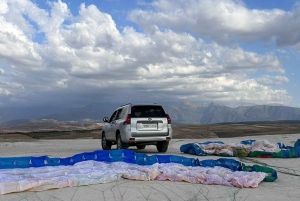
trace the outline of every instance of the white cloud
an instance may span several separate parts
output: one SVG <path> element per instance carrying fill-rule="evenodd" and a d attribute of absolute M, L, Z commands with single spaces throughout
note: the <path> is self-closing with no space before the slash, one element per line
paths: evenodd
<path fill-rule="evenodd" d="M 0 15 L 0 26 L 2 27 L 0 31 L 0 50 L 2 58 L 6 61 L 11 65 L 17 68 L 22 71 L 22 68 L 29 68 L 33 70 L 39 68 L 36 66 L 41 65 L 41 58 L 37 52 L 36 48 L 34 43 L 28 35 L 28 33 L 31 33 L 31 25 L 26 20 L 22 14 L 22 10 L 24 12 L 25 8 L 23 7 L 26 1 L 9 1 L 9 4 L 5 1 L 1 3 L 4 4 L 9 8 Z M 35 11 L 35 9 L 32 10 Z"/>
<path fill-rule="evenodd" d="M 22 85 L 18 83 L 6 82 L 0 82 L 0 95 L 10 95 L 18 93 L 22 93 L 24 90 L 24 86 L 22 86 Z"/>
<path fill-rule="evenodd" d="M 50 3 L 50 10 L 42 10 L 29 0 L 15 1 L 5 1 L 8 8 L 0 10 L 0 26 L 5 28 L 0 30 L 0 64 L 8 72 L 7 82 L 2 84 L 0 94 L 6 94 L 7 103 L 31 103 L 35 102 L 46 103 L 65 101 L 88 102 L 92 100 L 122 101 L 122 97 L 129 97 L 133 100 L 147 100 L 151 97 L 153 101 L 182 99 L 201 100 L 233 100 L 259 102 L 271 102 L 286 103 L 292 98 L 286 91 L 275 87 L 288 81 L 283 75 L 285 71 L 277 57 L 271 54 L 261 55 L 257 53 L 246 51 L 239 47 L 225 47 L 217 43 L 207 43 L 191 34 L 160 28 L 161 24 L 168 23 L 178 28 L 183 25 L 181 21 L 168 16 L 173 8 L 177 13 L 179 18 L 190 9 L 199 7 L 195 5 L 198 1 L 193 0 L 190 6 L 183 1 L 171 3 L 167 1 L 158 1 L 154 4 L 162 13 L 151 13 L 144 11 L 135 11 L 131 16 L 132 20 L 139 15 L 147 25 L 152 29 L 143 33 L 137 31 L 132 27 L 126 27 L 122 30 L 118 30 L 115 22 L 109 14 L 101 12 L 95 5 L 86 6 L 82 4 L 79 9 L 79 16 L 72 16 L 66 4 L 60 1 Z M 234 28 L 234 19 L 238 16 L 246 21 L 253 16 L 242 4 L 227 0 L 220 3 L 213 1 L 222 16 L 210 16 L 215 22 L 226 22 L 225 32 L 236 33 L 240 30 L 251 33 L 251 29 L 242 24 Z M 32 35 L 42 32 L 45 36 L 45 41 L 41 44 L 34 41 Z M 257 21 L 266 16 L 271 21 L 270 11 L 257 11 Z M 251 79 L 251 74 L 258 71 L 265 75 L 259 79 Z M 192 23 L 192 18 L 186 13 L 184 24 Z M 233 9 L 237 12 L 232 17 L 228 10 Z M 208 8 L 210 1 L 205 2 L 199 1 Z M 280 75 L 273 77 L 268 76 L 269 72 Z M 207 24 L 207 33 L 214 27 Z M 194 31 L 201 33 L 201 29 L 197 26 Z M 196 15 L 196 10 L 191 10 L 191 16 Z M 283 11 L 274 11 L 278 15 L 282 15 Z M 161 22 L 156 21 L 160 15 Z M 15 15 L 16 22 L 11 16 Z M 219 27 L 217 31 L 224 31 Z M 222 36 L 217 40 L 224 40 Z M 33 27 L 32 21 L 37 24 Z"/>
<path fill-rule="evenodd" d="M 109 14 L 103 13 L 98 10 L 96 6 L 92 5 L 87 7 L 83 4 L 81 4 L 79 14 L 79 16 L 74 23 L 69 26 L 67 30 L 64 30 L 64 38 L 69 46 L 77 49 L 91 46 L 95 48 L 103 48 L 108 49 L 117 44 L 113 44 L 117 42 L 122 39 L 121 38 L 120 34 L 116 27 L 115 23 Z"/>
<path fill-rule="evenodd" d="M 68 87 L 66 83 L 68 80 L 67 79 L 63 79 L 61 80 L 56 82 L 56 85 L 59 87 L 64 88 Z"/>
<path fill-rule="evenodd" d="M 1 2 L 0 3 L 0 14 L 4 14 L 8 12 L 9 9 L 7 3 L 3 1 Z"/>
<path fill-rule="evenodd" d="M 246 42 L 269 41 L 275 40 L 279 46 L 292 45 L 299 45 L 300 37 L 299 19 L 300 9 L 299 4 L 295 4 L 293 10 L 288 12 L 278 9 L 267 10 L 249 9 L 244 5 L 242 1 L 237 0 L 192 0 L 188 1 L 182 0 L 173 1 L 169 0 L 157 0 L 152 3 L 152 7 L 148 10 L 133 10 L 128 18 L 151 33 L 154 26 L 165 27 L 180 30 L 189 30 L 201 37 L 208 37 L 222 44 L 234 42 L 241 40 Z"/>
<path fill-rule="evenodd" d="M 257 79 L 257 82 L 263 85 L 269 86 L 276 85 L 281 85 L 285 83 L 288 83 L 289 81 L 289 79 L 287 77 L 283 76 L 271 76 L 267 75 L 265 76 Z"/>

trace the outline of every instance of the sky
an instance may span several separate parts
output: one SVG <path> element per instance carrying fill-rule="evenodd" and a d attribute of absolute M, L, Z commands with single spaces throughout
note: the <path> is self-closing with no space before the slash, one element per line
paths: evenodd
<path fill-rule="evenodd" d="M 94 0 L 0 0 L 0 107 L 29 106 L 82 106 L 90 103 L 167 102 L 224 102 L 266 104 L 281 104 L 300 108 L 299 80 L 300 68 L 300 2 L 289 0 L 267 0 L 261 1 L 243 0 Z"/>

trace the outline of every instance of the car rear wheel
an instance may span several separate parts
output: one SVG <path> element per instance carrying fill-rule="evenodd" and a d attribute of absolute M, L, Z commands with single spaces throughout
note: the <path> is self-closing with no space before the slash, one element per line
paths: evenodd
<path fill-rule="evenodd" d="M 112 145 L 112 143 L 111 142 L 106 140 L 105 133 L 102 133 L 101 143 L 103 151 L 104 150 L 110 150 Z"/>
<path fill-rule="evenodd" d="M 136 145 L 137 149 L 145 149 L 146 145 L 137 145 L 137 147 Z"/>
<path fill-rule="evenodd" d="M 156 143 L 158 144 L 156 145 L 157 147 L 158 152 L 166 152 L 168 148 L 169 142 L 167 141 L 161 141 Z"/>
<path fill-rule="evenodd" d="M 119 133 L 117 136 L 117 149 L 126 149 L 130 146 L 128 144 L 123 142 L 121 138 L 121 136 Z"/>

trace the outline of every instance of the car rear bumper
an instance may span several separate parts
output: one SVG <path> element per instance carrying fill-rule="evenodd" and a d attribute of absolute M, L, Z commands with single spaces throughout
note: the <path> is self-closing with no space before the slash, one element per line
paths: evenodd
<path fill-rule="evenodd" d="M 132 138 L 127 141 L 127 143 L 133 143 L 137 142 L 135 143 L 142 142 L 151 142 L 166 141 L 170 141 L 171 139 L 171 137 L 167 136 L 165 137 L 142 137 Z"/>
<path fill-rule="evenodd" d="M 172 128 L 168 128 L 168 130 L 167 132 L 163 134 L 161 133 L 159 134 L 154 132 L 150 132 L 140 133 L 137 135 L 136 133 L 132 133 L 130 130 L 130 129 L 127 128 L 122 131 L 121 132 L 121 137 L 122 141 L 126 143 L 143 142 L 149 142 L 166 141 L 166 140 L 168 141 L 172 139 Z"/>

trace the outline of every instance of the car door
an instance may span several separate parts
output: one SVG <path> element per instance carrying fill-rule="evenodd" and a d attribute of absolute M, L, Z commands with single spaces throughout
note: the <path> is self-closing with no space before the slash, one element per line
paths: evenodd
<path fill-rule="evenodd" d="M 124 113 L 122 112 L 124 109 L 125 108 L 121 108 L 117 110 L 116 116 L 114 121 L 115 121 L 113 125 L 112 126 L 112 130 L 114 134 L 112 137 L 114 137 L 116 140 L 116 135 L 115 135 L 117 130 L 120 128 L 120 124 L 123 124 L 122 119 L 124 115 Z"/>
<path fill-rule="evenodd" d="M 116 122 L 116 119 L 118 110 L 116 110 L 111 116 L 108 122 L 108 125 L 106 131 L 106 138 L 109 140 L 114 140 L 115 138 L 115 134 L 114 130 L 115 128 L 114 126 Z"/>

